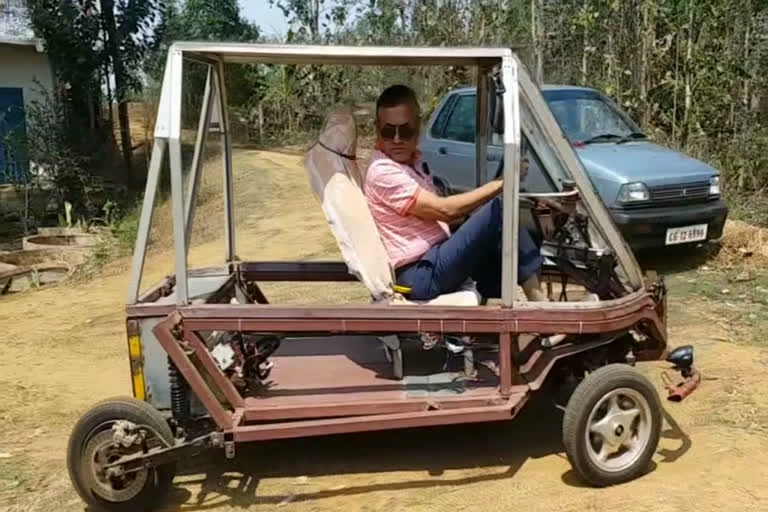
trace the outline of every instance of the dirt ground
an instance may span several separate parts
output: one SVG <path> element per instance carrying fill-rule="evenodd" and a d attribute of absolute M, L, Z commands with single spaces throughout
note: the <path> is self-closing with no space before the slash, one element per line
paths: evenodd
<path fill-rule="evenodd" d="M 560 441 L 561 413 L 543 398 L 526 409 L 517 421 L 506 423 L 273 442 L 241 448 L 235 462 L 225 462 L 218 453 L 186 463 L 163 511 L 293 510 L 298 511 L 546 510 L 553 511 L 621 510 L 626 512 L 768 510 L 768 398 L 763 380 L 768 363 L 768 346 L 750 329 L 744 328 L 737 313 L 746 308 L 732 292 L 727 301 L 710 300 L 693 288 L 711 276 L 689 268 L 669 275 L 671 344 L 693 343 L 705 378 L 700 389 L 682 404 L 669 404 L 663 436 L 650 473 L 631 483 L 607 489 L 585 488 L 572 474 Z M 96 278 L 0 299 L 0 510 L 5 511 L 82 511 L 83 505 L 69 483 L 64 458 L 69 429 L 83 412 L 99 399 L 130 393 L 123 310 L 128 286 L 128 259 L 109 263 Z M 235 156 L 239 240 L 238 255 L 250 259 L 311 259 L 332 256 L 336 249 L 317 204 L 309 192 L 297 156 L 242 149 Z M 272 301 L 351 301 L 365 296 L 357 284 L 342 287 L 274 285 L 265 290 Z M 211 201 L 200 206 L 199 217 L 208 221 L 195 232 L 192 265 L 220 262 L 224 247 L 215 235 L 221 210 Z M 146 285 L 159 280 L 172 268 L 172 254 L 168 252 L 167 209 L 160 207 L 156 216 L 161 226 L 153 232 L 154 248 L 147 265 Z M 644 368 L 660 386 L 660 364 Z M 216 174 L 211 170 L 208 197 L 215 197 Z"/>

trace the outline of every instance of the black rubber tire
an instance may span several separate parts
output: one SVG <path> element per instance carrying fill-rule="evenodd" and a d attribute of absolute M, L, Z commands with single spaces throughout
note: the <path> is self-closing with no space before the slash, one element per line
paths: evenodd
<path fill-rule="evenodd" d="M 604 487 L 624 483 L 642 476 L 647 470 L 658 445 L 663 421 L 662 408 L 656 389 L 650 381 L 634 368 L 625 364 L 610 364 L 587 375 L 579 384 L 568 401 L 563 421 L 563 441 L 567 456 L 574 470 L 583 481 L 595 487 Z M 638 392 L 647 400 L 651 417 L 651 429 L 649 441 L 642 453 L 635 463 L 621 471 L 609 472 L 596 466 L 588 457 L 585 436 L 590 414 L 595 405 L 608 393 L 619 388 L 629 388 Z"/>
<path fill-rule="evenodd" d="M 153 505 L 157 504 L 170 487 L 176 472 L 176 463 L 171 463 L 152 469 L 144 486 L 139 493 L 128 501 L 120 502 L 107 501 L 93 492 L 83 475 L 83 471 L 88 469 L 81 466 L 81 456 L 92 436 L 103 430 L 95 430 L 101 426 L 119 420 L 126 420 L 134 423 L 151 427 L 169 444 L 173 444 L 174 438 L 168 423 L 162 414 L 147 403 L 133 398 L 120 397 L 101 401 L 80 418 L 74 427 L 69 440 L 67 451 L 67 464 L 71 481 L 81 498 L 95 511 L 114 512 L 143 512 L 152 510 Z"/>

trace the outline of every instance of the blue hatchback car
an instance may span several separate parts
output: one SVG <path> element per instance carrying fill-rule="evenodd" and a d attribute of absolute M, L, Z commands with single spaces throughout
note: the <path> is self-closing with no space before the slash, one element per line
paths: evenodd
<path fill-rule="evenodd" d="M 634 249 L 641 249 L 698 242 L 720 238 L 729 209 L 720 196 L 720 172 L 705 163 L 654 143 L 640 131 L 638 125 L 609 98 L 596 89 L 572 86 L 542 86 L 542 92 L 556 118 L 581 159 L 592 182 L 624 236 Z M 475 153 L 476 91 L 473 87 L 453 91 L 446 95 L 430 119 L 422 138 L 421 147 L 428 170 L 454 192 L 475 187 Z M 524 155 L 529 161 L 529 174 L 523 185 L 530 192 L 554 191 L 554 185 L 545 181 L 538 169 L 538 158 L 527 146 L 524 139 Z M 500 141 L 491 140 L 488 149 L 488 166 L 484 177 L 485 181 L 492 179 L 498 171 L 503 151 Z"/>

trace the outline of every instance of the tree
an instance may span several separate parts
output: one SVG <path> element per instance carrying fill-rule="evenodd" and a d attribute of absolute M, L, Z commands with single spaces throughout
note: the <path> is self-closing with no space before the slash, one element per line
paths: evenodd
<path fill-rule="evenodd" d="M 245 20 L 241 17 L 237 0 L 187 0 L 179 14 L 174 18 L 170 30 L 173 36 L 191 40 L 216 41 L 255 41 L 259 36 L 258 28 Z"/>
<path fill-rule="evenodd" d="M 652 136 L 722 167 L 727 181 L 743 192 L 768 186 L 762 148 L 768 147 L 768 37 L 763 36 L 768 25 L 768 0 L 483 0 L 270 0 L 291 22 L 286 42 L 420 46 L 498 46 L 527 47 L 517 52 L 539 82 L 581 83 L 601 89 L 616 100 Z M 383 69 L 358 69 L 327 66 L 253 66 L 243 75 L 249 87 L 230 87 L 230 92 L 248 90 L 241 99 L 230 96 L 231 103 L 263 109 L 268 130 L 283 137 L 317 124 L 333 101 L 370 102 L 386 83 L 402 82 L 413 85 L 426 104 L 433 104 L 449 89 L 476 81 L 471 68 Z M 185 37 L 239 40 L 237 5 L 231 1 L 219 6 L 198 0 L 193 14 L 185 18 L 186 6 L 179 14 L 179 22 L 186 27 Z M 227 23 L 216 23 L 215 9 Z M 226 26 L 226 33 L 208 28 Z M 201 32 L 190 32 L 188 27 L 199 27 Z"/>
<path fill-rule="evenodd" d="M 43 39 L 50 62 L 59 83 L 63 85 L 67 92 L 69 119 L 73 132 L 93 134 L 98 124 L 94 111 L 94 105 L 98 100 L 101 68 L 104 56 L 98 51 L 94 51 L 100 44 L 101 25 L 95 0 L 85 0 L 81 2 L 50 0 L 33 0 L 28 3 L 30 18 L 36 35 Z"/>
<path fill-rule="evenodd" d="M 161 40 L 145 63 L 145 72 L 156 81 L 160 81 L 164 70 L 166 53 L 169 46 L 173 41 L 193 40 L 198 41 L 222 41 L 245 42 L 259 40 L 259 28 L 241 17 L 237 0 L 188 0 L 184 3 L 174 2 L 168 4 L 162 22 Z M 241 105 L 247 102 L 259 80 L 259 75 L 254 66 L 233 65 L 227 66 L 226 81 L 230 104 Z M 185 72 L 185 105 L 198 108 L 202 97 L 205 74 L 200 67 L 189 67 Z"/>
<path fill-rule="evenodd" d="M 88 128 L 92 134 L 100 127 L 101 84 L 103 80 L 109 80 L 109 70 L 115 79 L 115 95 L 117 99 L 123 156 L 128 184 L 132 185 L 131 159 L 132 149 L 127 104 L 129 92 L 141 90 L 141 83 L 136 76 L 146 56 L 156 43 L 155 31 L 164 9 L 163 0 L 100 0 L 98 4 L 95 0 L 30 0 L 29 7 L 34 31 L 43 39 L 57 79 L 67 87 L 71 122 Z M 83 133 L 82 129 L 73 126 L 73 133 Z"/>
<path fill-rule="evenodd" d="M 318 42 L 325 36 L 326 40 L 334 28 L 342 27 L 348 19 L 348 13 L 357 2 L 352 0 L 269 0 L 272 6 L 276 6 L 281 10 L 292 26 L 298 27 L 295 32 L 292 27 L 285 38 L 290 42 L 296 40 Z M 404 5 L 409 0 L 393 0 Z M 371 7 L 377 0 L 370 0 Z"/>
<path fill-rule="evenodd" d="M 289 19 L 291 23 L 299 26 L 299 36 L 306 38 L 308 30 L 311 41 L 318 41 L 320 37 L 320 22 L 321 10 L 325 4 L 325 0 L 270 0 L 271 5 L 277 5 L 282 11 L 285 17 Z M 288 40 L 292 39 L 292 32 L 289 32 Z"/>
<path fill-rule="evenodd" d="M 128 109 L 128 96 L 131 91 L 141 90 L 141 82 L 135 77 L 150 49 L 157 43 L 152 30 L 162 17 L 165 6 L 162 0 L 120 0 L 116 3 L 112 0 L 100 0 L 103 31 L 105 56 L 111 66 L 115 82 L 115 96 L 118 103 L 118 119 L 120 127 L 122 152 L 127 173 L 129 186 L 133 185 L 132 181 L 132 147 Z"/>
<path fill-rule="evenodd" d="M 534 77 L 538 84 L 542 83 L 544 74 L 543 70 L 544 62 L 544 31 L 542 19 L 543 15 L 543 0 L 531 0 L 531 39 L 534 50 L 535 68 Z"/>

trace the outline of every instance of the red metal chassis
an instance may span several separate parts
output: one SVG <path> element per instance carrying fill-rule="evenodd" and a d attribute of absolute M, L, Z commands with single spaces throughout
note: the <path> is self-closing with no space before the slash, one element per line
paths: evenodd
<path fill-rule="evenodd" d="M 173 284 L 172 277 L 165 284 L 149 292 L 140 303 L 127 308 L 129 335 L 138 331 L 138 318 L 168 315 L 154 330 L 157 338 L 219 428 L 237 442 L 413 427 L 512 419 L 532 392 L 540 388 L 556 361 L 607 343 L 599 340 L 568 344 L 548 350 L 537 349 L 520 368 L 513 363 L 521 349 L 519 335 L 530 333 L 558 333 L 588 335 L 619 333 L 638 328 L 652 340 L 646 348 L 635 353 L 637 360 L 662 360 L 666 353 L 666 300 L 656 301 L 646 290 L 638 291 L 619 300 L 582 307 L 542 308 L 381 306 L 305 307 L 270 305 L 256 285 L 258 305 L 209 304 L 181 306 L 152 304 L 157 298 L 168 293 Z M 296 335 L 413 334 L 428 332 L 456 334 L 497 334 L 499 342 L 499 387 L 482 395 L 474 394 L 465 398 L 411 398 L 395 400 L 349 400 L 314 403 L 310 406 L 264 406 L 258 399 L 243 397 L 216 364 L 199 333 L 212 330 L 272 333 Z M 231 268 L 247 281 L 354 281 L 342 263 L 240 263 Z M 192 361 L 190 354 L 195 355 L 208 377 Z"/>

